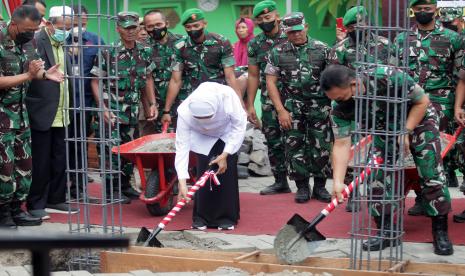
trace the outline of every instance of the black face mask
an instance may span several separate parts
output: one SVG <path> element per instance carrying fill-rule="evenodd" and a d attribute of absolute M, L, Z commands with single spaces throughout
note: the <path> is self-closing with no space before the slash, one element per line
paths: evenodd
<path fill-rule="evenodd" d="M 347 33 L 349 37 L 353 40 L 354 43 L 356 43 L 357 35 L 356 31 L 351 31 L 353 32 L 349 32 Z"/>
<path fill-rule="evenodd" d="M 433 20 L 434 16 L 434 12 L 425 12 L 421 11 L 423 12 L 416 12 L 415 15 L 416 20 L 419 24 L 424 25 L 428 24 Z"/>
<path fill-rule="evenodd" d="M 204 31 L 203 27 L 202 29 L 196 30 L 192 30 L 187 32 L 188 35 L 191 39 L 196 40 L 202 36 L 204 32 Z"/>
<path fill-rule="evenodd" d="M 165 28 L 156 28 L 151 31 L 150 34 L 154 40 L 160 40 L 164 38 L 167 33 L 167 27 L 163 27 Z"/>
<path fill-rule="evenodd" d="M 266 33 L 267 33 L 271 32 L 274 28 L 276 23 L 276 21 L 272 21 L 270 22 L 265 22 L 261 23 L 258 25 L 260 29 Z"/>
<path fill-rule="evenodd" d="M 35 32 L 33 31 L 28 31 L 26 32 L 20 32 L 16 35 L 15 42 L 17 44 L 21 45 L 26 43 L 32 40 L 34 37 Z"/>
<path fill-rule="evenodd" d="M 458 32 L 458 27 L 457 25 L 453 25 L 452 22 L 443 22 L 443 26 L 446 28 L 456 32 Z"/>

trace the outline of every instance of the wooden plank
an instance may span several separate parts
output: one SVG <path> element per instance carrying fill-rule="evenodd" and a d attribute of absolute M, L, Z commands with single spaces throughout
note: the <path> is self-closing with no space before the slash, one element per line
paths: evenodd
<path fill-rule="evenodd" d="M 230 261 L 245 254 L 244 252 L 231 252 L 200 250 L 192 250 L 168 248 L 134 247 L 130 247 L 128 252 L 133 253 L 149 254 L 196 259 L 208 259 Z M 412 273 L 454 274 L 459 275 L 465 275 L 465 265 L 463 264 L 426 263 L 410 262 L 405 267 L 405 272 Z M 347 269 L 351 267 L 349 258 L 335 258 L 311 257 L 299 264 L 299 266 L 322 267 L 326 268 Z M 261 254 L 252 260 L 247 261 L 251 262 L 269 264 L 275 264 L 279 265 L 280 263 L 274 255 L 261 253 Z M 362 269 L 366 269 L 368 264 L 370 264 L 371 269 L 379 267 L 378 266 L 379 261 L 373 258 L 370 263 L 365 260 L 362 261 Z M 388 271 L 393 265 L 388 260 L 383 260 L 380 262 L 381 266 L 381 270 Z"/>
<path fill-rule="evenodd" d="M 180 257 L 161 255 L 115 252 L 105 251 L 101 253 L 101 271 L 104 273 L 126 273 L 133 270 L 141 270 L 146 269 L 155 272 L 176 272 L 199 271 L 213 271 L 222 266 L 233 267 L 241 269 L 250 273 L 255 274 L 262 272 L 267 273 L 273 273 L 285 270 L 317 273 L 321 274 L 325 272 L 330 273 L 335 276 L 371 276 L 375 275 L 406 276 L 424 276 L 433 274 L 403 273 L 394 273 L 374 271 L 364 271 L 333 268 L 282 265 L 250 262 L 236 262 L 224 260 L 192 258 Z"/>

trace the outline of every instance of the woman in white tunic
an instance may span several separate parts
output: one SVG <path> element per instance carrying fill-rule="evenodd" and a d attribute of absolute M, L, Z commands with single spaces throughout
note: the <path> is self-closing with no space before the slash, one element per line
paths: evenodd
<path fill-rule="evenodd" d="M 190 150 L 196 154 L 197 162 L 197 177 L 201 176 L 210 165 L 217 165 L 217 172 L 220 185 L 208 184 L 194 195 L 193 228 L 197 229 L 216 228 L 224 230 L 233 230 L 239 219 L 239 196 L 237 170 L 237 153 L 243 141 L 246 129 L 247 116 L 235 91 L 228 86 L 212 82 L 204 82 L 178 107 L 178 117 L 176 135 L 176 152 L 175 165 L 179 181 L 179 198 L 186 198 L 187 192 L 186 180 L 189 179 L 188 166 Z"/>

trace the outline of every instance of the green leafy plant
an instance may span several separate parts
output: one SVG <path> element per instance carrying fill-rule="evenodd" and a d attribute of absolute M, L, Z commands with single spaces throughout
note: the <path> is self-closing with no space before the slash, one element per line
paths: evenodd
<path fill-rule="evenodd" d="M 328 14 L 335 18 L 342 16 L 341 11 L 344 11 L 353 6 L 357 5 L 360 2 L 357 0 L 309 0 L 309 8 L 315 8 L 315 12 L 317 16 L 317 26 L 321 27 L 327 14 Z M 360 1 L 362 5 L 368 1 Z M 371 14 L 376 14 L 372 13 L 368 12 Z M 373 11 L 374 13 L 374 6 Z"/>

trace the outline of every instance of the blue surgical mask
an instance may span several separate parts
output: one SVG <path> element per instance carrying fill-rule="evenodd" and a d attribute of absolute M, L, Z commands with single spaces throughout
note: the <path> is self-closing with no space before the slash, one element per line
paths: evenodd
<path fill-rule="evenodd" d="M 68 37 L 70 33 L 70 31 L 66 31 L 61 29 L 59 29 L 54 26 L 55 32 L 51 37 L 53 37 L 51 38 L 57 42 L 59 42 L 63 43 Z"/>

